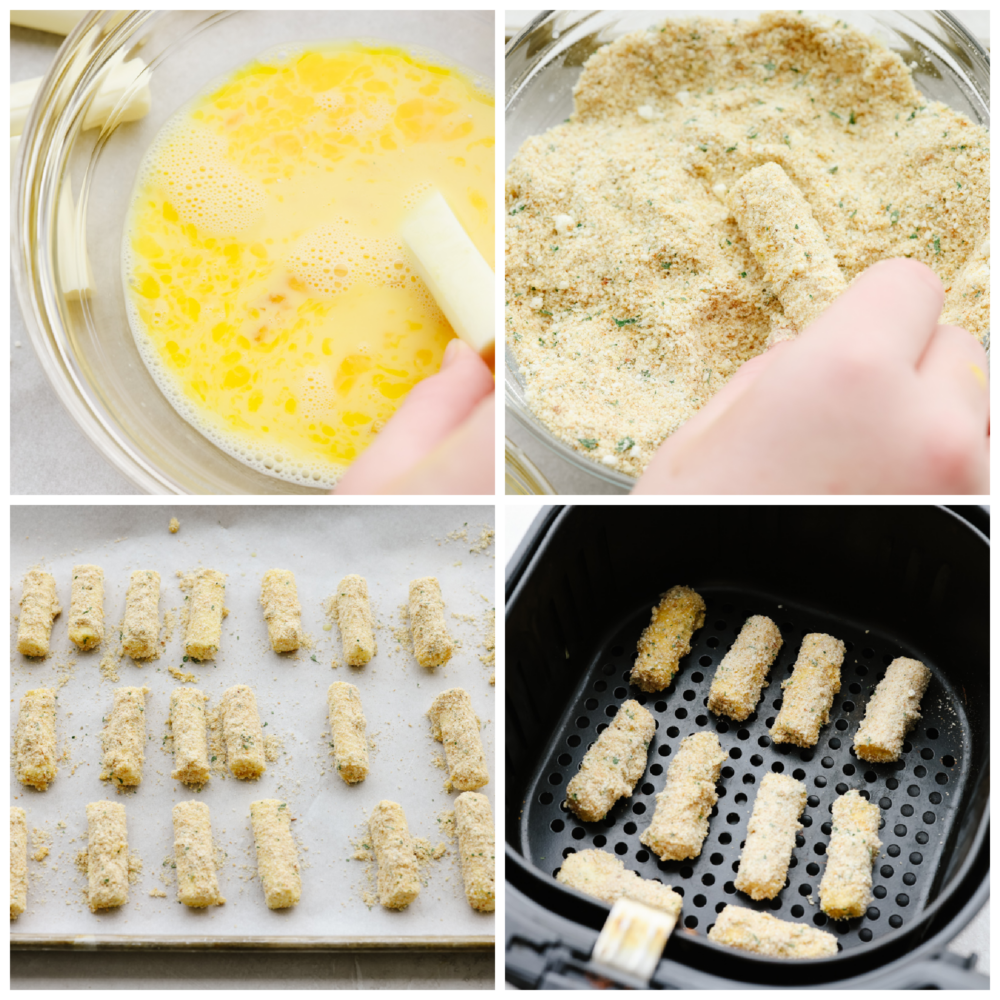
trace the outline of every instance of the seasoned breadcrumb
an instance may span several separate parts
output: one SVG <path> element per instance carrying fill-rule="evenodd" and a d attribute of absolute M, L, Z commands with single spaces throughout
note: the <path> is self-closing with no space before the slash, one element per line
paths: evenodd
<path fill-rule="evenodd" d="M 105 632 L 104 613 L 104 573 L 101 567 L 93 565 L 78 565 L 73 567 L 69 624 L 69 639 L 83 651 L 92 649 L 103 641 Z"/>
<path fill-rule="evenodd" d="M 146 733 L 145 697 L 150 691 L 145 687 L 122 687 L 114 690 L 112 710 L 107 717 L 101 737 L 102 755 L 100 779 L 112 781 L 117 786 L 137 786 L 142 782 Z"/>
<path fill-rule="evenodd" d="M 676 922 L 682 908 L 683 898 L 668 886 L 655 881 L 643 879 L 636 873 L 625 868 L 624 863 L 612 854 L 600 849 L 587 849 L 569 855 L 564 861 L 557 876 L 557 880 L 574 889 L 610 904 L 614 904 L 620 898 L 631 899 L 670 914 Z"/>
<path fill-rule="evenodd" d="M 412 841 L 403 809 L 399 804 L 388 800 L 381 800 L 374 809 L 369 821 L 372 848 L 378 868 L 378 900 L 381 905 L 389 909 L 402 909 L 411 904 L 420 892 L 419 874 Z"/>
<path fill-rule="evenodd" d="M 445 621 L 443 600 L 438 580 L 432 576 L 411 581 L 409 592 L 409 613 L 414 655 L 420 665 L 429 668 L 442 665 L 451 658 L 454 646 Z"/>
<path fill-rule="evenodd" d="M 865 717 L 859 726 L 854 742 L 855 751 L 860 758 L 873 762 L 898 761 L 906 734 L 921 717 L 919 709 L 921 700 L 931 679 L 931 671 L 921 662 L 912 658 L 900 657 L 892 661 L 866 707 Z"/>
<path fill-rule="evenodd" d="M 174 855 L 176 862 L 178 898 L 181 903 L 192 908 L 202 908 L 226 903 L 218 887 L 209 808 L 204 802 L 188 801 L 175 804 L 172 811 L 174 834 Z"/>
<path fill-rule="evenodd" d="M 159 657 L 159 628 L 158 605 L 160 593 L 160 576 L 157 571 L 135 571 L 131 576 L 126 598 L 126 608 L 122 631 L 122 643 L 125 654 L 136 660 L 146 660 Z"/>
<path fill-rule="evenodd" d="M 57 773 L 55 728 L 56 716 L 56 695 L 53 689 L 42 688 L 27 691 L 22 697 L 15 737 L 14 753 L 18 781 L 44 792 Z"/>
<path fill-rule="evenodd" d="M 831 635 L 819 633 L 805 634 L 791 677 L 782 682 L 783 696 L 782 706 L 770 731 L 774 743 L 791 743 L 804 748 L 816 746 L 820 729 L 829 722 L 829 713 L 834 697 L 840 690 L 841 667 L 845 653 L 845 644 Z"/>
<path fill-rule="evenodd" d="M 876 804 L 866 801 L 857 790 L 852 790 L 834 800 L 832 808 L 832 831 L 826 854 L 826 866 L 819 890 L 822 911 L 836 920 L 862 916 L 872 899 L 872 866 L 882 845 L 877 835 L 881 817 L 880 809 Z"/>
<path fill-rule="evenodd" d="M 291 817 L 285 802 L 275 799 L 267 799 L 251 802 L 250 811 L 260 876 L 266 904 L 269 909 L 283 909 L 297 904 L 301 897 L 301 881 L 297 847 L 291 833 Z"/>
<path fill-rule="evenodd" d="M 431 721 L 433 738 L 443 744 L 450 774 L 451 785 L 461 791 L 472 791 L 485 785 L 490 781 L 480 734 L 480 721 L 473 710 L 470 697 L 464 689 L 454 688 L 443 692 L 436 697 L 427 714 Z"/>
<path fill-rule="evenodd" d="M 359 691 L 356 686 L 345 682 L 335 682 L 328 687 L 329 718 L 337 773 L 348 785 L 363 781 L 368 773 L 369 765 L 366 735 L 366 724 Z"/>
<path fill-rule="evenodd" d="M 718 666 L 709 692 L 708 707 L 714 714 L 728 716 L 737 721 L 743 721 L 755 710 L 770 667 L 780 650 L 783 641 L 777 625 L 768 617 L 757 615 L 747 619 L 733 645 Z"/>
<path fill-rule="evenodd" d="M 224 691 L 219 704 L 227 763 L 232 774 L 237 778 L 246 780 L 259 778 L 266 770 L 264 740 L 255 695 L 252 689 L 245 685 L 236 685 Z"/>
<path fill-rule="evenodd" d="M 272 648 L 276 652 L 289 652 L 300 648 L 304 639 L 301 626 L 301 610 L 294 573 L 287 570 L 271 569 L 264 574 L 260 601 L 262 606 Z"/>
<path fill-rule="evenodd" d="M 125 805 L 104 801 L 86 804 L 88 827 L 87 868 L 88 878 L 88 900 L 90 909 L 94 912 L 123 905 L 128 901 L 129 865 Z"/>
<path fill-rule="evenodd" d="M 219 649 L 221 638 L 222 620 L 229 612 L 224 606 L 225 594 L 225 575 L 218 571 L 210 569 L 200 569 L 184 578 L 180 587 L 191 592 L 187 595 L 188 613 L 184 652 L 192 659 L 202 661 L 214 659 Z"/>
<path fill-rule="evenodd" d="M 210 776 L 207 735 L 206 707 L 207 696 L 199 689 L 182 687 L 173 689 L 170 700 L 169 721 L 172 732 L 174 752 L 174 767 L 171 773 L 171 778 L 193 785 L 201 785 L 208 781 Z"/>
<path fill-rule="evenodd" d="M 351 666 L 362 666 L 368 663 L 377 651 L 372 613 L 370 606 L 367 581 L 359 575 L 353 574 L 344 577 L 339 583 L 332 605 L 341 635 L 344 661 Z"/>
<path fill-rule="evenodd" d="M 454 819 L 459 846 L 460 863 L 467 900 L 473 908 L 482 912 L 493 912 L 495 908 L 495 838 L 493 817 L 488 798 L 483 794 L 475 792 L 464 792 L 455 800 Z"/>
<path fill-rule="evenodd" d="M 27 830 L 25 809 L 18 807 L 10 807 L 10 920 L 15 919 L 26 910 L 27 903 Z"/>
<path fill-rule="evenodd" d="M 711 941 L 771 958 L 788 959 L 804 959 L 828 957 L 837 954 L 837 941 L 832 934 L 806 925 L 779 919 L 769 914 L 729 904 L 722 911 L 708 935 Z"/>
<path fill-rule="evenodd" d="M 645 628 L 638 642 L 637 654 L 630 679 L 639 689 L 648 692 L 657 692 L 667 688 L 678 670 L 680 659 L 690 652 L 692 634 L 705 624 L 705 603 L 702 597 L 687 586 L 674 586 L 663 595 L 661 601 L 652 610 L 650 623 Z"/>
<path fill-rule="evenodd" d="M 18 629 L 17 649 L 21 654 L 36 657 L 43 657 L 48 654 L 52 624 L 55 617 L 61 613 L 61 606 L 58 599 L 54 577 L 50 574 L 39 570 L 29 570 L 24 578 Z"/>

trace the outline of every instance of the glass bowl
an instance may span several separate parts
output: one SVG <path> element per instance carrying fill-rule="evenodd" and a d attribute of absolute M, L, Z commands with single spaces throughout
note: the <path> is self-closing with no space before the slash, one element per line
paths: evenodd
<path fill-rule="evenodd" d="M 505 439 L 505 495 L 554 495 L 556 492 L 537 467 L 519 447 L 509 437 Z"/>
<path fill-rule="evenodd" d="M 43 370 L 71 416 L 101 454 L 139 490 L 161 494 L 274 494 L 327 492 L 288 483 L 253 470 L 223 452 L 181 418 L 161 392 L 140 358 L 126 316 L 120 262 L 124 221 L 135 176 L 144 153 L 164 123 L 208 83 L 278 44 L 312 39 L 373 38 L 435 50 L 491 82 L 494 78 L 494 12 L 344 11 L 172 11 L 87 14 L 60 49 L 26 125 L 12 183 L 12 268 L 21 308 Z M 119 123 L 113 113 L 105 129 L 82 130 L 84 111 L 109 63 L 140 56 L 147 65 L 152 110 L 138 121 Z M 78 227 L 84 239 L 92 273 L 90 296 L 80 299 L 63 295 L 56 236 L 60 195 L 66 177 L 71 181 Z"/>
<path fill-rule="evenodd" d="M 526 139 L 564 121 L 572 111 L 572 91 L 588 58 L 601 47 L 630 32 L 642 30 L 669 17 L 711 16 L 723 19 L 751 19 L 764 11 L 548 11 L 536 18 L 508 43 L 505 52 L 505 116 L 506 168 Z M 911 65 L 916 86 L 925 96 L 948 105 L 977 123 L 989 128 L 989 55 L 955 17 L 942 11 L 877 12 L 809 11 L 839 18 L 881 40 Z M 535 416 L 527 403 L 524 383 L 509 344 L 505 346 L 505 396 L 508 419 L 514 419 L 558 456 L 600 480 L 628 490 L 636 483 L 631 477 L 597 464 L 557 439 Z"/>

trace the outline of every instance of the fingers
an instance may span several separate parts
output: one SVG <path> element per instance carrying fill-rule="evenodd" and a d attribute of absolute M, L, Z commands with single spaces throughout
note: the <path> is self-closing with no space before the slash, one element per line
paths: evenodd
<path fill-rule="evenodd" d="M 986 353 L 975 338 L 962 328 L 953 326 L 939 326 L 928 344 L 919 364 L 918 374 L 927 388 L 927 398 L 938 401 L 944 406 L 960 408 L 968 412 L 985 433 L 988 424 L 989 406 L 989 394 Z"/>

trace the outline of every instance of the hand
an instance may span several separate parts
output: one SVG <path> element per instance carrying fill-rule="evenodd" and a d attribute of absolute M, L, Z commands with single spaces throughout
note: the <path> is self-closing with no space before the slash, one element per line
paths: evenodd
<path fill-rule="evenodd" d="M 440 371 L 417 384 L 368 449 L 350 467 L 332 493 L 338 495 L 385 493 L 396 494 L 493 494 L 495 474 L 494 379 L 486 363 L 470 348 L 457 338 L 447 345 Z"/>
<path fill-rule="evenodd" d="M 927 266 L 913 260 L 895 259 L 874 264 L 794 341 L 782 343 L 747 363 L 699 413 L 662 444 L 635 488 L 634 493 L 700 494 L 989 494 L 989 402 L 986 351 L 962 328 L 937 325 L 945 293 L 938 278 Z"/>

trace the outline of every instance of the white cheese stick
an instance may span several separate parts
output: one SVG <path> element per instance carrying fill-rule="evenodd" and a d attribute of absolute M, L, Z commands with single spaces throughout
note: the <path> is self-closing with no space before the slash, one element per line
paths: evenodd
<path fill-rule="evenodd" d="M 10 920 L 15 919 L 25 911 L 27 903 L 27 836 L 26 815 L 24 809 L 19 807 L 10 807 Z"/>
<path fill-rule="evenodd" d="M 446 625 L 443 600 L 439 582 L 434 576 L 411 581 L 409 589 L 409 612 L 414 655 L 420 665 L 429 668 L 439 666 L 447 662 L 453 654 L 454 645 Z"/>
<path fill-rule="evenodd" d="M 234 776 L 240 779 L 256 779 L 266 771 L 263 733 L 254 692 L 247 685 L 236 685 L 224 691 L 220 703 L 220 713 L 229 769 Z"/>
<path fill-rule="evenodd" d="M 463 792 L 455 802 L 455 825 L 459 846 L 460 860 L 467 900 L 473 908 L 482 912 L 491 912 L 495 910 L 495 838 L 493 817 L 488 798 L 483 794 L 475 792 Z"/>
<path fill-rule="evenodd" d="M 15 737 L 15 756 L 18 781 L 44 792 L 55 777 L 57 770 L 55 728 L 56 717 L 55 706 L 56 695 L 53 689 L 43 688 L 29 691 L 22 697 Z"/>
<path fill-rule="evenodd" d="M 366 724 L 359 692 L 356 686 L 345 682 L 334 682 L 328 689 L 329 718 L 333 743 L 334 756 L 337 772 L 346 783 L 351 784 L 364 780 L 368 773 L 368 756 L 366 738 Z"/>
<path fill-rule="evenodd" d="M 301 879 L 297 848 L 291 834 L 291 817 L 285 802 L 272 798 L 251 803 L 250 809 L 260 877 L 268 909 L 282 909 L 295 905 L 301 899 Z"/>
<path fill-rule="evenodd" d="M 88 899 L 90 909 L 94 912 L 123 905 L 128 901 L 128 851 L 125 807 L 121 804 L 107 801 L 88 803 L 86 809 L 88 824 Z"/>
<path fill-rule="evenodd" d="M 21 610 L 19 618 L 17 647 L 20 654 L 36 657 L 43 657 L 48 654 L 52 625 L 55 617 L 61 613 L 61 606 L 57 595 L 54 577 L 50 574 L 39 570 L 29 570 L 24 579 L 22 598 L 20 604 Z"/>
<path fill-rule="evenodd" d="M 126 598 L 126 606 L 122 632 L 123 651 L 133 659 L 142 660 L 157 658 L 159 651 L 159 626 L 158 605 L 160 593 L 160 577 L 157 571 L 136 571 L 131 576 Z"/>
<path fill-rule="evenodd" d="M 826 866 L 819 890 L 821 910 L 835 920 L 862 917 L 873 898 L 872 887 L 872 865 L 882 845 L 877 834 L 881 819 L 879 806 L 864 799 L 857 790 L 852 790 L 834 800 L 832 808 L 832 831 L 826 854 Z"/>
<path fill-rule="evenodd" d="M 174 831 L 174 852 L 177 876 L 178 900 L 190 908 L 202 908 L 225 903 L 218 886 L 212 838 L 209 807 L 205 802 L 189 801 L 176 804 L 172 811 Z"/>
<path fill-rule="evenodd" d="M 137 786 L 142 782 L 146 733 L 144 696 L 149 693 L 147 688 L 123 687 L 114 690 L 113 706 L 101 735 L 102 753 L 101 780 L 110 780 L 117 786 Z"/>
<path fill-rule="evenodd" d="M 473 791 L 489 783 L 489 776 L 480 734 L 480 721 L 473 710 L 471 700 L 467 692 L 461 688 L 453 688 L 443 692 L 436 697 L 428 712 L 432 725 L 432 737 L 443 744 L 450 774 L 449 780 L 452 787 L 461 791 Z"/>
<path fill-rule="evenodd" d="M 290 652 L 298 649 L 302 645 L 301 610 L 294 573 L 287 570 L 271 569 L 264 574 L 260 599 L 272 649 L 276 652 Z"/>
<path fill-rule="evenodd" d="M 370 817 L 369 826 L 372 848 L 378 868 L 377 889 L 380 904 L 389 909 L 403 909 L 415 900 L 420 890 L 419 874 L 412 840 L 403 809 L 400 804 L 384 799 L 377 804 Z"/>
<path fill-rule="evenodd" d="M 625 868 L 621 860 L 607 851 L 596 849 L 586 849 L 569 855 L 564 861 L 556 877 L 559 882 L 609 904 L 613 904 L 622 898 L 631 899 L 667 913 L 675 923 L 681 913 L 683 898 L 670 887 L 657 881 L 644 879 L 635 872 Z"/>
<path fill-rule="evenodd" d="M 866 707 L 865 716 L 855 736 L 854 747 L 858 757 L 871 762 L 898 761 L 906 734 L 921 716 L 919 710 L 921 700 L 931 679 L 931 671 L 921 662 L 912 658 L 900 657 L 892 661 Z"/>
<path fill-rule="evenodd" d="M 353 574 L 344 577 L 339 584 L 333 600 L 333 609 L 340 631 L 345 662 L 352 666 L 362 666 L 368 663 L 377 651 L 372 614 L 370 606 L 367 582 L 363 577 Z"/>
<path fill-rule="evenodd" d="M 188 784 L 201 785 L 208 781 L 210 776 L 205 710 L 206 696 L 201 690 L 179 686 L 171 693 L 169 716 L 173 739 L 174 753 L 174 767 L 170 777 Z"/>
<path fill-rule="evenodd" d="M 69 625 L 69 638 L 82 650 L 90 650 L 100 644 L 104 637 L 104 576 L 102 567 L 91 565 L 78 565 L 73 567 L 73 571 Z"/>
<path fill-rule="evenodd" d="M 803 959 L 829 957 L 837 954 L 837 941 L 834 935 L 807 925 L 779 919 L 769 914 L 730 904 L 725 907 L 708 934 L 709 939 L 720 944 L 773 958 L 786 959 Z"/>
<path fill-rule="evenodd" d="M 218 651 L 221 639 L 222 620 L 229 612 L 224 606 L 225 592 L 225 575 L 216 570 L 202 569 L 185 578 L 181 586 L 191 592 L 185 598 L 188 605 L 188 618 L 185 642 L 185 652 L 191 659 L 202 661 L 213 659 Z"/>

